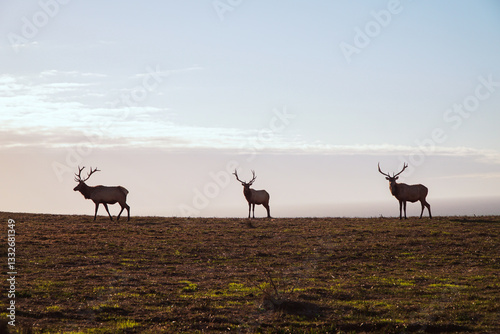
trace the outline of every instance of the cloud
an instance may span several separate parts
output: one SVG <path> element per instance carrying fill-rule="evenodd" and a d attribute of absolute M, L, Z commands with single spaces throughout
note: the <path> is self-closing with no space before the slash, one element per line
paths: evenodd
<path fill-rule="evenodd" d="M 58 78 L 62 77 L 67 78 L 67 77 L 80 78 L 103 78 L 108 76 L 106 74 L 98 73 L 87 72 L 73 71 L 48 70 L 44 71 L 42 71 L 39 75 L 40 78 Z"/>
<path fill-rule="evenodd" d="M 368 144 L 336 145 L 315 141 L 309 141 L 297 135 L 292 135 L 283 130 L 288 124 L 288 118 L 281 124 L 269 122 L 269 126 L 259 129 L 246 129 L 231 127 L 211 127 L 182 124 L 174 121 L 174 112 L 168 108 L 159 108 L 142 103 L 130 106 L 105 103 L 90 103 L 82 96 L 100 96 L 101 80 L 107 76 L 96 73 L 71 71 L 48 70 L 32 77 L 18 77 L 7 75 L 0 75 L 0 124 L 2 124 L 0 139 L 3 147 L 66 147 L 76 145 L 90 145 L 102 147 L 136 147 L 169 149 L 173 150 L 192 149 L 212 149 L 228 151 L 238 154 L 273 153 L 278 154 L 355 155 L 364 155 L 377 156 L 383 155 L 404 156 L 419 154 L 426 156 L 466 157 L 483 162 L 500 164 L 500 151 L 464 147 L 434 147 L 425 149 L 417 146 L 412 146 L 385 144 Z M 167 71 L 159 71 L 164 74 L 200 70 L 196 67 Z M 291 115 L 283 110 L 282 115 Z M 274 121 L 279 119 L 274 115 Z"/>
<path fill-rule="evenodd" d="M 491 162 L 500 163 L 500 152 L 488 149 L 481 149 L 469 147 L 435 147 L 430 150 L 424 150 L 418 146 L 383 144 L 365 144 L 343 145 L 334 145 L 317 142 L 312 143 L 302 142 L 297 142 L 291 149 L 295 148 L 299 151 L 321 155 L 339 154 L 340 155 L 373 155 L 377 156 L 382 155 L 410 155 L 418 153 L 428 156 L 470 157 L 477 157 Z"/>
<path fill-rule="evenodd" d="M 40 45 L 41 44 L 37 41 L 25 41 L 27 42 L 20 41 L 20 43 L 15 43 L 11 41 L 11 44 L 10 44 L 12 48 L 15 52 L 19 52 L 25 50 L 34 49 L 39 47 Z"/>
<path fill-rule="evenodd" d="M 174 74 L 184 73 L 194 71 L 203 70 L 203 67 L 198 66 L 194 66 L 190 67 L 177 69 L 167 70 L 161 70 L 158 65 L 157 65 L 155 69 L 154 70 L 154 74 L 160 77 L 167 77 Z M 132 78 L 138 78 L 142 79 L 151 75 L 153 69 L 151 67 L 150 71 L 133 75 Z"/>
<path fill-rule="evenodd" d="M 16 83 L 16 79 L 13 77 L 9 75 L 0 75 L 0 83 L 1 85 L 12 84 Z"/>

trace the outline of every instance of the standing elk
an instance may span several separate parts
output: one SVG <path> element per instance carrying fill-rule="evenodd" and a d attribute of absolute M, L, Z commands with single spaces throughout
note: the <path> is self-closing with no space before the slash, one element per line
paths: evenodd
<path fill-rule="evenodd" d="M 128 190 L 121 186 L 117 186 L 111 187 L 99 185 L 97 186 L 89 186 L 85 184 L 92 174 L 101 170 L 90 168 L 90 172 L 85 179 L 82 180 L 81 173 L 85 167 L 79 168 L 79 173 L 75 175 L 75 180 L 79 184 L 72 190 L 79 191 L 83 195 L 85 199 L 91 199 L 95 204 L 95 210 L 94 221 L 96 220 L 99 204 L 103 204 L 112 222 L 113 219 L 108 208 L 108 204 L 114 204 L 118 202 L 121 206 L 121 210 L 117 217 L 117 222 L 119 219 L 121 214 L 126 207 L 128 215 L 128 222 L 130 219 L 130 207 L 126 203 L 126 199 L 128 192 Z"/>
<path fill-rule="evenodd" d="M 248 202 L 249 206 L 249 213 L 248 218 L 250 218 L 250 213 L 253 208 L 253 218 L 255 218 L 255 205 L 262 204 L 266 208 L 267 212 L 267 218 L 271 218 L 270 213 L 269 201 L 270 197 L 269 193 L 265 190 L 256 190 L 249 188 L 254 182 L 256 178 L 255 172 L 252 170 L 253 177 L 251 181 L 245 182 L 240 180 L 237 174 L 236 168 L 233 174 L 236 178 L 244 187 L 243 192 L 245 197 Z"/>
<path fill-rule="evenodd" d="M 404 183 L 397 183 L 398 176 L 409 166 L 406 164 L 404 164 L 403 169 L 398 173 L 393 175 L 392 177 L 388 174 L 382 172 L 380 168 L 380 164 L 378 164 L 378 171 L 385 176 L 389 183 L 389 187 L 391 192 L 393 196 L 397 198 L 399 202 L 400 214 L 400 219 L 402 219 L 402 208 L 404 208 L 404 218 L 407 219 L 406 214 L 406 202 L 408 201 L 412 202 L 420 201 L 422 209 L 421 211 L 420 218 L 422 218 L 424 207 L 427 207 L 429 213 L 429 217 L 432 218 L 430 204 L 426 202 L 426 197 L 428 193 L 428 188 L 421 184 L 413 185 L 408 185 Z"/>

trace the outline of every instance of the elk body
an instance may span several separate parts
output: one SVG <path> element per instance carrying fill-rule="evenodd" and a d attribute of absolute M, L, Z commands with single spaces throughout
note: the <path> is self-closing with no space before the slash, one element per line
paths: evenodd
<path fill-rule="evenodd" d="M 85 179 L 81 179 L 81 173 L 84 167 L 80 169 L 78 175 L 76 174 L 75 181 L 79 183 L 73 190 L 78 191 L 83 195 L 85 199 L 91 199 L 95 204 L 95 210 L 94 221 L 96 220 L 99 204 L 103 204 L 111 220 L 113 220 L 108 208 L 108 204 L 114 204 L 118 202 L 121 206 L 121 210 L 116 219 L 119 220 L 120 216 L 124 209 L 127 209 L 128 217 L 128 222 L 130 219 L 130 207 L 126 203 L 126 199 L 128 192 L 128 190 L 121 186 L 116 186 L 112 187 L 99 185 L 100 186 L 89 186 L 84 183 L 87 181 L 93 173 L 99 171 L 97 168 L 90 171 Z"/>
<path fill-rule="evenodd" d="M 255 218 L 255 205 L 262 205 L 266 208 L 267 212 L 267 217 L 271 219 L 270 212 L 269 201 L 270 197 L 269 193 L 265 190 L 255 190 L 250 188 L 256 178 L 255 172 L 252 170 L 253 177 L 251 181 L 247 182 L 241 181 L 238 177 L 236 169 L 233 174 L 236 178 L 244 187 L 243 192 L 245 197 L 248 202 L 249 208 L 249 213 L 248 218 L 250 218 L 251 210 L 253 210 L 253 218 Z"/>
<path fill-rule="evenodd" d="M 421 211 L 420 218 L 422 218 L 423 213 L 426 206 L 429 213 L 429 217 L 432 218 L 430 204 L 426 201 L 426 197 L 428 193 L 428 188 L 421 184 L 413 185 L 408 185 L 404 183 L 397 183 L 398 176 L 409 166 L 405 163 L 403 169 L 398 173 L 391 176 L 388 174 L 382 172 L 378 164 L 378 169 L 380 173 L 384 175 L 389 182 L 389 187 L 392 195 L 398 199 L 399 203 L 400 215 L 400 219 L 402 219 L 402 210 L 404 207 L 404 217 L 406 220 L 406 201 L 413 202 L 420 201 L 421 205 Z"/>

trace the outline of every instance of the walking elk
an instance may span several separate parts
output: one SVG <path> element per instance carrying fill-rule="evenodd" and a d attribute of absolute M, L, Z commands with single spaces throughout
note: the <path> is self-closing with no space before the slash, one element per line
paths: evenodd
<path fill-rule="evenodd" d="M 236 178 L 244 187 L 243 192 L 245 197 L 248 202 L 249 208 L 249 214 L 248 218 L 250 218 L 250 213 L 253 208 L 253 218 L 255 218 L 255 205 L 262 204 L 266 208 L 267 212 L 267 217 L 271 219 L 270 212 L 269 201 L 270 197 L 269 193 L 265 190 L 256 190 L 249 188 L 254 182 L 256 178 L 255 172 L 252 170 L 253 177 L 251 181 L 245 182 L 240 180 L 237 174 L 236 168 L 233 174 Z"/>
<path fill-rule="evenodd" d="M 421 211 L 420 218 L 422 218 L 424 207 L 427 207 L 429 213 L 429 217 L 432 218 L 430 207 L 430 204 L 426 202 L 426 197 L 428 193 L 428 188 L 421 184 L 413 185 L 408 185 L 404 183 L 397 183 L 398 176 L 409 166 L 406 164 L 404 164 L 403 169 L 398 173 L 393 175 L 392 177 L 388 174 L 382 172 L 380 168 L 380 164 L 378 164 L 378 169 L 380 173 L 384 175 L 389 182 L 389 187 L 391 192 L 393 196 L 397 198 L 399 202 L 400 214 L 400 219 L 402 219 L 402 208 L 404 208 L 404 218 L 407 219 L 406 214 L 406 201 L 413 202 L 420 201 L 422 209 Z"/>
<path fill-rule="evenodd" d="M 121 186 L 114 186 L 112 187 L 99 185 L 97 186 L 89 186 L 85 184 L 92 174 L 100 170 L 91 168 L 86 178 L 82 179 L 81 173 L 85 167 L 79 168 L 79 173 L 75 175 L 75 180 L 79 184 L 72 190 L 81 192 L 85 199 L 91 199 L 95 204 L 95 212 L 94 221 L 96 220 L 99 204 L 103 204 L 111 220 L 113 220 L 108 208 L 108 204 L 114 204 L 118 202 L 121 206 L 121 210 L 117 217 L 117 222 L 119 219 L 121 214 L 126 207 L 128 215 L 128 222 L 130 219 L 130 207 L 126 203 L 126 199 L 128 192 L 128 190 Z"/>

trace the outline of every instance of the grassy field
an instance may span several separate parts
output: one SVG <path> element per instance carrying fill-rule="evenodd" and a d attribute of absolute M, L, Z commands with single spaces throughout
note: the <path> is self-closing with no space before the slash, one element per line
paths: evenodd
<path fill-rule="evenodd" d="M 0 250 L 5 263 L 3 274 L 7 278 L 7 221 L 14 218 L 16 224 L 16 327 L 7 326 L 10 332 L 77 333 L 184 333 L 199 332 L 274 333 L 428 333 L 453 332 L 500 333 L 500 217 L 438 217 L 433 219 L 345 218 L 242 219 L 134 217 L 130 221 L 112 222 L 101 216 L 95 223 L 90 216 L 71 216 L 0 213 L 0 220 L 4 222 L 4 245 Z M 8 300 L 5 286 L 1 301 L 1 318 L 6 319 Z"/>

